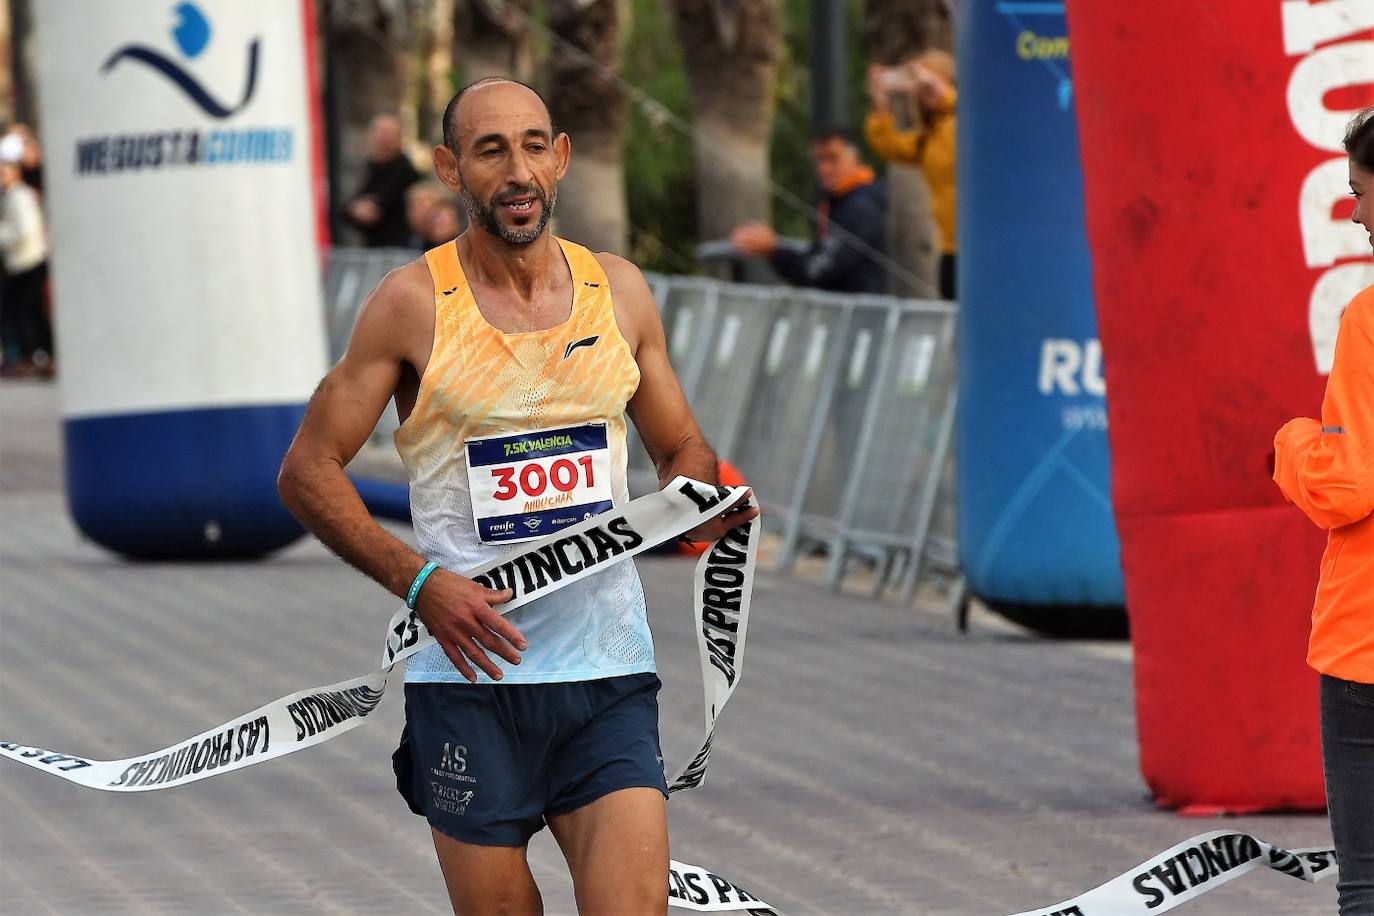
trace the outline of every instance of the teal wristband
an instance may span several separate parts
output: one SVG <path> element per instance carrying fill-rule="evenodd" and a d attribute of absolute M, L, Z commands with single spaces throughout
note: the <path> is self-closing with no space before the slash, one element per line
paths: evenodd
<path fill-rule="evenodd" d="M 430 561 L 418 572 L 409 588 L 406 600 L 406 604 L 408 608 L 413 610 L 419 593 L 426 580 L 439 565 L 436 562 Z"/>

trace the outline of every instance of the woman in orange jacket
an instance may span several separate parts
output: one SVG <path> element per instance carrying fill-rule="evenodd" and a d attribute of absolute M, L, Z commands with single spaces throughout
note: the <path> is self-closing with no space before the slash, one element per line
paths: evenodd
<path fill-rule="evenodd" d="M 1338 892 L 1340 916 L 1374 916 L 1374 289 L 1373 285 L 1354 296 L 1341 319 L 1335 355 L 1323 402 L 1321 419 L 1301 418 L 1288 422 L 1276 435 L 1274 479 L 1286 497 L 1329 533 L 1314 608 L 1308 663 L 1321 673 L 1321 733 L 1328 805 L 1339 866 Z M 1348 155 L 1350 184 L 1356 205 L 1351 218 L 1368 232 L 1374 248 L 1374 109 L 1363 110 L 1349 125 L 1343 144 Z"/>

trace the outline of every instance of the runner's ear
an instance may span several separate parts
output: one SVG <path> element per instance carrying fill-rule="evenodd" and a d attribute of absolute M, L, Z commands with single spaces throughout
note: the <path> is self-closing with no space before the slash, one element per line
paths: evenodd
<path fill-rule="evenodd" d="M 432 154 L 436 175 L 444 185 L 452 191 L 461 191 L 463 184 L 457 158 L 453 151 L 442 145 L 434 147 Z"/>
<path fill-rule="evenodd" d="M 556 180 L 561 180 L 567 172 L 571 154 L 571 144 L 569 136 L 566 132 L 559 132 L 554 141 L 554 148 L 557 165 L 556 172 Z"/>

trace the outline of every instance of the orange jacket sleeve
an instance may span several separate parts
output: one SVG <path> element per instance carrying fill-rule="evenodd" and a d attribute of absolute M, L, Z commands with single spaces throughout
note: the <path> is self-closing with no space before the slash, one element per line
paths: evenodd
<path fill-rule="evenodd" d="M 874 110 L 867 115 L 865 122 L 865 136 L 869 145 L 876 154 L 885 161 L 914 164 L 918 162 L 918 154 L 920 131 L 916 129 L 900 130 L 896 127 L 895 120 L 890 112 Z"/>
<path fill-rule="evenodd" d="M 873 109 L 865 118 L 865 138 L 873 152 L 885 161 L 909 164 L 919 164 L 921 159 L 921 141 L 924 130 L 920 123 L 906 130 L 899 129 L 890 111 Z M 957 91 L 952 87 L 946 87 L 943 100 L 944 107 L 936 111 L 935 118 L 942 118 L 952 114 L 957 106 Z"/>
<path fill-rule="evenodd" d="M 1295 419 L 1284 425 L 1275 436 L 1275 458 L 1274 479 L 1287 499 L 1297 505 L 1317 525 L 1327 530 L 1360 521 L 1374 512 L 1374 336 L 1362 321 L 1363 313 L 1352 304 L 1341 321 L 1333 367 L 1328 380 L 1320 421 L 1308 418 Z"/>

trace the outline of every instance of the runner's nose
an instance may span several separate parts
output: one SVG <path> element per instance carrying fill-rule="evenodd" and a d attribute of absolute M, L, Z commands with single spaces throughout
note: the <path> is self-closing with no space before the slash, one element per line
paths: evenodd
<path fill-rule="evenodd" d="M 528 159 L 522 151 L 516 150 L 510 160 L 510 171 L 507 179 L 511 185 L 521 188 L 528 188 L 532 186 L 534 177 Z"/>

